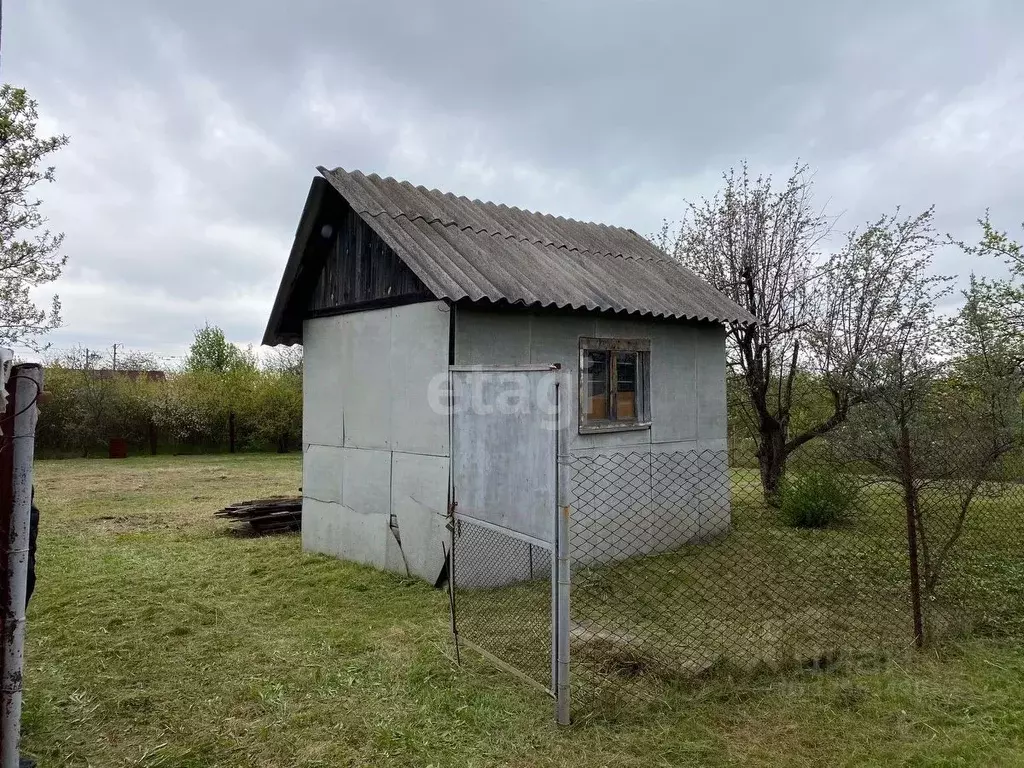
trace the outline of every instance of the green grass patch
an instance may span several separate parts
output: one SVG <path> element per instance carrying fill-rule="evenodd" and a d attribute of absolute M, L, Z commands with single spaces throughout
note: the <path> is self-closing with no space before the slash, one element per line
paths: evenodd
<path fill-rule="evenodd" d="M 577 766 L 902 764 L 907 765 L 1019 765 L 1024 719 L 1019 680 L 1024 679 L 1024 652 L 1017 642 L 982 639 L 948 645 L 903 660 L 841 666 L 825 674 L 796 669 L 771 675 L 723 674 L 667 689 L 665 699 L 639 717 L 592 717 L 563 730 L 552 723 L 550 701 L 469 653 L 456 667 L 448 631 L 446 595 L 423 583 L 302 552 L 298 536 L 240 538 L 227 535 L 211 513 L 230 501 L 295 491 L 300 483 L 299 456 L 244 455 L 38 462 L 37 497 L 43 512 L 38 561 L 39 584 L 29 611 L 24 746 L 44 766 Z M 763 560 L 744 568 L 722 566 L 725 595 L 758 588 L 751 576 L 769 564 Z M 737 535 L 766 536 L 765 532 L 738 525 Z M 786 531 L 793 536 L 839 533 Z"/>
<path fill-rule="evenodd" d="M 672 695 L 671 686 L 741 673 L 754 675 L 882 657 L 901 663 L 911 654 L 914 641 L 904 509 L 899 489 L 892 483 L 868 482 L 869 478 L 843 478 L 845 513 L 825 528 L 792 526 L 764 504 L 755 470 L 733 469 L 732 517 L 727 531 L 699 543 L 684 544 L 661 554 L 592 565 L 574 563 L 572 602 L 574 667 L 582 699 L 590 690 L 626 688 L 656 701 Z M 948 557 L 936 590 L 923 598 L 928 641 L 936 644 L 971 634 L 1021 636 L 1024 625 L 1024 496 L 994 482 L 972 509 L 961 538 Z M 926 496 L 926 520 L 933 545 L 948 532 L 956 509 L 944 492 Z M 832 488 L 831 481 L 812 481 L 801 488 L 809 504 L 822 485 Z M 657 531 L 672 531 L 669 523 L 660 518 L 649 525 Z M 615 542 L 601 541 L 600 551 L 614 551 Z M 579 530 L 579 534 L 590 541 L 595 531 Z M 592 518 L 581 514 L 584 529 Z M 516 640 L 501 636 L 498 643 Z"/>

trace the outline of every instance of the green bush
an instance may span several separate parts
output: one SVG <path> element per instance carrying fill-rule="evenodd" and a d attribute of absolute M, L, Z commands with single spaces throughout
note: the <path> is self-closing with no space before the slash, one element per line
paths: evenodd
<path fill-rule="evenodd" d="M 829 472 L 816 470 L 793 474 L 784 482 L 780 496 L 780 512 L 783 522 L 791 527 L 810 528 L 824 528 L 841 524 L 847 521 L 859 490 L 849 477 L 839 472 Z"/>
<path fill-rule="evenodd" d="M 36 444 L 39 457 L 106 455 L 110 438 L 124 438 L 131 453 L 149 453 L 153 437 L 158 451 L 186 452 L 223 451 L 228 448 L 230 416 L 235 416 L 237 450 L 288 450 L 301 444 L 302 412 L 302 372 L 267 369 L 243 368 L 221 373 L 206 371 L 167 371 L 164 379 L 152 381 L 146 377 L 100 376 L 54 364 L 45 368 L 44 379 L 49 398 L 40 412 Z"/>

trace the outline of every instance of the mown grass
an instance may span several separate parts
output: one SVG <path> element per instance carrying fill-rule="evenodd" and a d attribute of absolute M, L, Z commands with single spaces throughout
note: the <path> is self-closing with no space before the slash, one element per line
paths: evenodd
<path fill-rule="evenodd" d="M 635 558 L 616 564 L 577 567 L 573 579 L 573 616 L 606 632 L 642 639 L 661 663 L 701 671 L 719 663 L 751 667 L 790 661 L 801 664 L 825 655 L 898 651 L 914 644 L 905 517 L 900 490 L 890 483 L 871 482 L 860 489 L 846 522 L 826 529 L 795 528 L 783 522 L 780 514 L 766 507 L 754 471 L 733 470 L 732 508 L 728 533 L 700 543 L 687 544 L 659 555 Z M 985 498 L 974 502 L 960 538 L 951 539 L 952 521 L 958 509 L 948 491 L 937 489 L 923 499 L 927 506 L 920 528 L 927 528 L 933 551 L 947 541 L 954 541 L 934 592 L 922 595 L 928 639 L 935 642 L 978 629 L 991 633 L 1019 627 L 1024 609 L 1024 491 L 1018 487 L 1000 492 L 995 483 Z M 687 519 L 672 509 L 652 522 L 655 529 L 669 531 L 676 520 Z M 615 542 L 601 541 L 600 549 L 614 552 Z M 582 514 L 581 527 L 592 522 Z"/>
<path fill-rule="evenodd" d="M 1020 697 L 1024 650 L 1008 640 L 981 639 L 943 646 L 901 662 L 887 661 L 818 673 L 798 670 L 765 676 L 722 675 L 672 692 L 671 698 L 639 717 L 593 718 L 564 730 L 553 724 L 548 700 L 467 653 L 462 669 L 453 663 L 445 595 L 426 584 L 301 552 L 298 537 L 242 538 L 227 535 L 211 513 L 231 500 L 295 491 L 301 475 L 298 456 L 218 456 L 46 462 L 37 463 L 37 498 L 42 508 L 37 591 L 30 608 L 23 746 L 45 766 L 344 766 L 348 765 L 487 766 L 821 765 L 825 764 L 1024 765 L 1024 700 Z"/>
<path fill-rule="evenodd" d="M 693 509 L 667 505 L 640 512 L 638 528 L 624 528 L 583 504 L 572 520 L 573 541 L 584 541 L 572 566 L 571 645 L 576 713 L 603 717 L 628 695 L 650 702 L 673 697 L 673 688 L 724 674 L 766 674 L 788 667 L 824 666 L 887 658 L 900 662 L 914 651 L 915 640 L 909 583 L 905 513 L 899 488 L 874 478 L 850 477 L 859 490 L 847 520 L 824 529 L 794 528 L 765 505 L 756 471 L 733 469 L 731 516 L 715 519 L 723 508 L 710 505 L 710 517 L 695 522 Z M 1020 635 L 1024 620 L 1024 494 L 1019 487 L 993 483 L 973 506 L 965 528 L 950 553 L 935 591 L 921 594 L 927 641 L 934 644 L 971 633 Z M 492 589 L 459 589 L 458 610 L 460 633 L 543 684 L 550 680 L 550 585 L 546 578 Z M 927 494 L 924 520 L 933 546 L 949 537 L 950 521 L 958 511 L 948 490 L 936 487 Z M 638 551 L 638 540 L 663 552 L 616 559 L 617 553 Z M 714 530 L 714 536 L 694 542 L 694 530 Z M 480 558 L 468 543 L 468 559 Z"/>

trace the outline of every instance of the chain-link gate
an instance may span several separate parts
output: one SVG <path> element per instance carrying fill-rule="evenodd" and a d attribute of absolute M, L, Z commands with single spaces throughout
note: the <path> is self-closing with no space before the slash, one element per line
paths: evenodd
<path fill-rule="evenodd" d="M 452 520 L 451 553 L 453 596 L 453 625 L 457 645 L 471 648 L 521 679 L 551 695 L 556 695 L 552 652 L 553 644 L 553 548 L 551 543 L 519 536 L 455 513 Z"/>
<path fill-rule="evenodd" d="M 554 366 L 532 367 L 455 367 L 451 368 L 452 420 L 452 472 L 449 568 L 452 626 L 457 652 L 463 645 L 476 651 L 504 669 L 556 699 L 559 722 L 568 723 L 568 561 L 567 520 L 560 505 L 559 429 L 560 425 L 558 368 Z"/>

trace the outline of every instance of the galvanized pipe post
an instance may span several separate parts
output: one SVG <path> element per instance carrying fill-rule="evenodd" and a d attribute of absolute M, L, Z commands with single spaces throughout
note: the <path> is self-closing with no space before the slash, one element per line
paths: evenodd
<path fill-rule="evenodd" d="M 11 501 L 0 506 L 9 516 L 0 526 L 7 529 L 6 550 L 2 612 L 3 624 L 3 665 L 0 686 L 0 767 L 15 768 L 19 765 L 19 751 L 23 680 L 23 666 L 32 487 L 32 475 L 37 414 L 36 401 L 42 390 L 42 368 L 37 364 L 23 364 L 13 368 L 8 387 L 10 393 L 8 413 L 13 415 L 13 420 L 5 426 L 12 431 L 7 447 L 11 454 Z"/>
<path fill-rule="evenodd" d="M 556 490 L 555 531 L 557 596 L 555 622 L 556 634 L 555 652 L 556 658 L 556 718 L 559 725 L 569 725 L 571 720 L 570 713 L 570 576 L 571 570 L 569 532 L 570 502 L 568 476 L 568 455 L 563 455 L 565 448 L 559 438 L 562 429 L 560 407 L 560 385 L 556 384 Z"/>
<path fill-rule="evenodd" d="M 558 549 L 558 583 L 559 599 L 558 603 L 557 692 L 557 720 L 560 725 L 570 725 L 570 582 L 569 523 L 570 508 L 568 504 L 561 506 L 559 518 Z"/>

